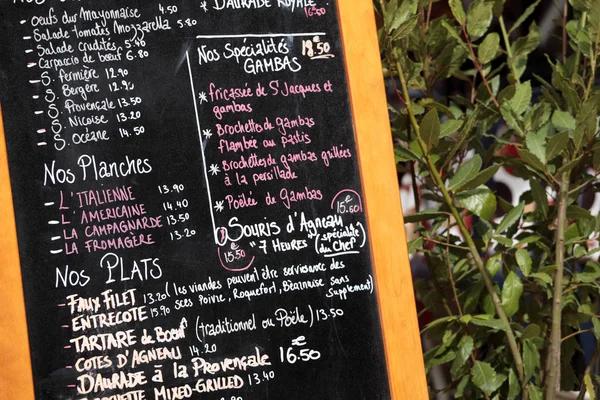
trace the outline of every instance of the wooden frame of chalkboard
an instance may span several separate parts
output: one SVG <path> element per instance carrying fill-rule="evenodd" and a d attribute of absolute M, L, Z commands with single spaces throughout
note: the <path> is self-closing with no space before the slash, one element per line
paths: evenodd
<path fill-rule="evenodd" d="M 373 260 L 379 296 L 381 320 L 385 343 L 390 383 L 394 399 L 424 399 L 428 398 L 412 282 L 399 191 L 396 184 L 397 178 L 391 140 L 387 107 L 384 91 L 374 17 L 371 1 L 341 1 L 339 7 L 341 29 L 346 57 L 346 64 L 353 111 L 364 193 L 372 245 Z"/>
<path fill-rule="evenodd" d="M 33 399 L 33 383 L 32 379 L 24 301 L 14 215 L 10 181 L 9 178 L 1 111 L 0 107 L 0 202 L 2 206 L 0 210 L 0 230 L 2 234 L 0 240 L 0 284 L 4 287 L 0 292 L 0 337 L 0 349 L 6 364 L 0 371 L 0 398 L 7 399 Z"/>
<path fill-rule="evenodd" d="M 345 63 L 364 197 L 373 266 L 378 297 L 381 326 L 383 334 L 388 378 L 393 399 L 427 399 L 427 391 L 406 242 L 389 131 L 389 126 L 372 5 L 369 0 L 341 0 L 338 4 L 338 15 L 345 56 Z M 4 365 L 0 370 L 0 398 L 26 400 L 34 398 L 34 394 L 20 266 L 3 127 L 0 112 L 0 202 L 3 206 L 0 212 L 0 266 L 0 282 L 4 288 L 0 292 L 0 348 Z"/>

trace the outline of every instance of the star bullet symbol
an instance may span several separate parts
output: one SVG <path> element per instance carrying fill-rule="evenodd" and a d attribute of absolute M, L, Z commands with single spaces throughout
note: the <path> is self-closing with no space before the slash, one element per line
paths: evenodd
<path fill-rule="evenodd" d="M 210 129 L 206 129 L 204 130 L 203 131 L 204 136 L 206 139 L 210 139 L 208 138 L 212 137 L 212 133 Z"/>
<path fill-rule="evenodd" d="M 199 96 L 200 104 L 201 104 L 208 101 L 207 98 L 207 96 L 205 92 L 200 92 L 198 96 Z"/>
<path fill-rule="evenodd" d="M 214 207 L 216 211 L 221 212 L 224 210 L 224 201 L 217 201 L 215 206 Z"/>
<path fill-rule="evenodd" d="M 217 164 L 212 164 L 209 169 L 212 175 L 217 175 L 220 171 L 220 170 Z"/>
<path fill-rule="evenodd" d="M 203 12 L 207 12 L 208 11 L 207 7 L 207 3 L 208 2 L 204 1 L 200 4 L 200 7 L 205 11 Z"/>

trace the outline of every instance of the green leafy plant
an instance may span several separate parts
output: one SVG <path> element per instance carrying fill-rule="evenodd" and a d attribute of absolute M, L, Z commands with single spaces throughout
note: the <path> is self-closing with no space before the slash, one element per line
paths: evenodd
<path fill-rule="evenodd" d="M 408 250 L 425 258 L 431 277 L 415 284 L 420 298 L 434 319 L 423 331 L 438 344 L 424 354 L 427 370 L 437 365 L 447 366 L 452 383 L 444 389 L 460 399 L 555 399 L 558 390 L 580 390 L 580 399 L 587 392 L 595 398 L 594 387 L 600 379 L 591 372 L 600 354 L 597 346 L 589 367 L 578 377 L 570 361 L 581 349 L 576 340 L 581 333 L 590 331 L 600 340 L 600 321 L 596 303 L 600 293 L 600 264 L 592 258 L 599 249 L 593 242 L 600 236 L 600 219 L 577 204 L 583 193 L 600 187 L 600 141 L 598 123 L 600 92 L 595 84 L 600 48 L 600 0 L 571 0 L 565 2 L 559 27 L 562 50 L 558 58 L 546 57 L 552 72 L 550 83 L 528 71 L 528 58 L 542 39 L 536 23 L 523 27 L 541 1 L 534 1 L 510 27 L 504 22 L 503 0 L 474 0 L 466 10 L 460 0 L 437 1 L 425 0 L 375 0 L 374 4 L 381 21 L 379 36 L 385 77 L 393 94 L 390 108 L 398 169 L 412 175 L 417 211 L 404 219 L 416 228 Z M 501 167 L 510 168 L 513 174 L 528 181 L 531 187 L 514 205 L 500 198 L 488 183 Z M 447 97 L 436 96 L 436 89 L 450 78 L 465 89 Z M 448 11 L 438 16 L 433 10 L 442 2 Z M 496 133 L 494 128 L 503 122 L 509 128 L 503 133 Z M 437 206 L 419 210 L 423 201 Z"/>

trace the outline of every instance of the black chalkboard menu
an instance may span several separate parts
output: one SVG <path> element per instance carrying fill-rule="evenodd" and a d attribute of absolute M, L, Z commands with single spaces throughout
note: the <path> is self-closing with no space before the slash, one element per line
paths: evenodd
<path fill-rule="evenodd" d="M 210 400 L 309 399 L 337 400 L 390 398 L 356 149 L 335 0 L 9 0 L 0 4 L 0 92 L 14 204 L 36 399 L 137 400 L 206 399 Z"/>

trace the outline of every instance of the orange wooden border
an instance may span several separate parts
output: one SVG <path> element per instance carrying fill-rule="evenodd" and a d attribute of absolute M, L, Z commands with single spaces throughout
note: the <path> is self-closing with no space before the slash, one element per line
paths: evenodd
<path fill-rule="evenodd" d="M 0 367 L 0 399 L 7 400 L 34 400 L 34 394 L 24 302 L 14 214 L 11 187 L 9 178 L 1 110 L 0 108 L 0 356 L 2 365 Z"/>
<path fill-rule="evenodd" d="M 347 75 L 352 106 L 372 252 L 390 384 L 394 400 L 428 400 L 427 390 L 404 227 L 383 84 L 372 2 L 368 0 L 340 0 L 338 6 L 341 30 L 346 58 Z M 11 190 L 9 178 L 1 110 L 0 111 L 0 346 L 2 365 L 0 369 L 0 400 L 34 400 L 27 330 Z"/>
<path fill-rule="evenodd" d="M 348 84 L 351 100 L 363 188 L 375 275 L 391 390 L 393 400 L 428 400 L 426 380 L 406 240 L 387 109 L 372 0 L 339 0 L 338 9 L 346 62 Z"/>

